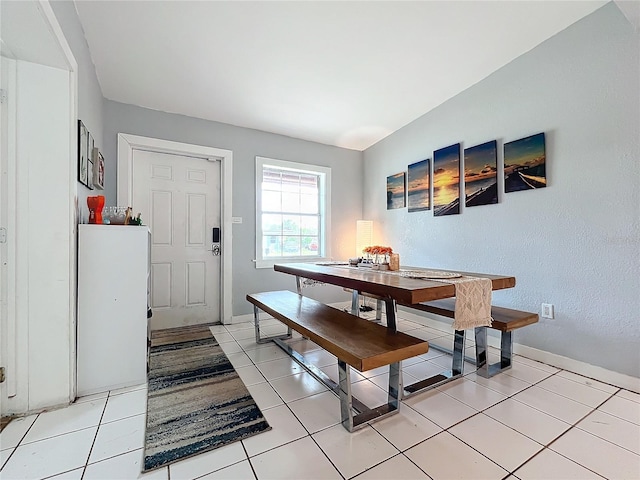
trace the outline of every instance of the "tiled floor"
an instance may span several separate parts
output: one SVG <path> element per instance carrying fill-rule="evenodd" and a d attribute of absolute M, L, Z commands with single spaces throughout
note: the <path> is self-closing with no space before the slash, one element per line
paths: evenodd
<path fill-rule="evenodd" d="M 268 420 L 273 430 L 146 474 L 140 475 L 145 419 L 146 385 L 79 399 L 76 405 L 12 421 L 0 435 L 0 476 L 3 480 L 52 478 L 67 479 L 255 479 L 520 479 L 640 479 L 640 395 L 517 356 L 513 368 L 488 380 L 467 372 L 465 377 L 403 401 L 400 413 L 350 434 L 339 424 L 339 400 L 274 345 L 255 345 L 251 323 L 215 326 L 211 329 Z M 369 405 L 386 402 L 385 368 L 352 376 L 354 395 Z M 404 362 L 405 383 L 430 376 L 450 365 L 450 357 L 433 350 L 426 355 Z M 296 335 L 292 341 L 331 377 L 337 376 L 336 358 Z M 451 345 L 450 334 L 400 318 L 398 328 L 426 339 L 433 344 Z M 283 327 L 273 320 L 262 321 L 264 335 L 280 332 Z"/>

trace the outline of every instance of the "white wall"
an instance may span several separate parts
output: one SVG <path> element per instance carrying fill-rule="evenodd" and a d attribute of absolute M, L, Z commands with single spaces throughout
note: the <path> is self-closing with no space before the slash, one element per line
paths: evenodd
<path fill-rule="evenodd" d="M 232 216 L 242 218 L 242 224 L 233 224 L 233 316 L 252 312 L 251 306 L 246 300 L 246 294 L 257 291 L 295 288 L 294 277 L 275 272 L 271 269 L 256 269 L 253 260 L 255 256 L 255 155 L 323 166 L 332 168 L 332 257 L 342 259 L 354 256 L 356 220 L 362 215 L 362 154 L 359 152 L 240 127 L 142 108 L 105 100 L 104 130 L 107 178 L 115 174 L 117 141 L 117 133 L 124 133 L 231 150 L 233 154 L 233 183 Z M 309 294 L 320 300 L 334 302 L 348 298 L 340 288 L 326 286 L 312 288 Z M 106 190 L 107 204 L 114 204 L 116 196 L 115 185 L 109 181 Z"/>
<path fill-rule="evenodd" d="M 640 377 L 640 193 L 640 175 L 640 69 L 639 36 L 612 2 L 364 152 L 365 178 L 364 203 L 365 217 L 375 220 L 377 238 L 401 253 L 401 263 L 512 275 L 518 280 L 515 288 L 494 293 L 494 304 L 539 312 L 541 302 L 554 304 L 557 317 L 516 332 L 515 342 L 635 377 Z M 503 143 L 540 132 L 546 132 L 547 189 L 501 194 L 499 204 L 462 209 L 461 215 L 434 218 L 432 212 L 408 213 L 407 209 L 386 210 L 386 176 L 406 170 L 408 164 L 433 156 L 432 151 L 461 141 L 463 149 L 497 138 L 501 167 Z"/>

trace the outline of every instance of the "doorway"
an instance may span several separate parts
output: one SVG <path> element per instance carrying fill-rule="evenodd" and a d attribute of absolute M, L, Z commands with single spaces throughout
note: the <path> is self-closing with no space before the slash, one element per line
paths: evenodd
<path fill-rule="evenodd" d="M 134 214 L 141 213 L 143 221 L 152 228 L 151 268 L 152 329 L 217 321 L 230 324 L 232 313 L 231 237 L 232 215 L 231 207 L 232 151 L 120 133 L 118 137 L 117 205 L 134 206 Z M 213 243 L 213 227 L 220 228 L 218 242 Z"/>

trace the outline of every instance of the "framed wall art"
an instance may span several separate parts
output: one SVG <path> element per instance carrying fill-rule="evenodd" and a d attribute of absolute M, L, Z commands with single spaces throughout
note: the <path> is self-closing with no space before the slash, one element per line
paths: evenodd
<path fill-rule="evenodd" d="M 408 212 L 414 212 L 428 210 L 430 209 L 430 160 L 426 159 L 419 162 L 414 163 L 408 166 Z"/>
<path fill-rule="evenodd" d="M 405 172 L 403 172 L 387 177 L 387 210 L 402 208 L 406 206 L 405 194 L 406 192 L 406 176 Z"/>
<path fill-rule="evenodd" d="M 433 179 L 433 202 L 434 216 L 440 216 L 458 214 L 460 213 L 460 145 L 459 143 L 434 151 L 433 157 L 433 165 L 434 170 Z"/>
<path fill-rule="evenodd" d="M 546 171 L 545 136 L 544 132 L 510 142 L 504 144 L 504 167 L 505 189 L 506 193 L 517 191 L 543 188 L 547 186 Z"/>
<path fill-rule="evenodd" d="M 93 178 L 93 185 L 95 189 L 104 190 L 104 184 L 105 168 L 103 154 L 99 152 L 98 148 L 94 148 L 93 152 L 93 171 L 94 169 Z"/>
<path fill-rule="evenodd" d="M 85 126 L 81 120 L 78 120 L 78 181 L 85 186 L 88 184 L 88 169 L 89 153 L 87 149 L 88 143 L 88 132 Z"/>
<path fill-rule="evenodd" d="M 494 140 L 464 150 L 464 169 L 465 173 L 464 178 L 465 206 L 468 207 L 498 203 L 497 170 L 497 142 Z"/>

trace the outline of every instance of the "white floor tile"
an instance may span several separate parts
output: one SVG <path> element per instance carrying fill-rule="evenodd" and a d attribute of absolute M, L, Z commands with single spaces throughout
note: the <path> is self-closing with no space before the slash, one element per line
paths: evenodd
<path fill-rule="evenodd" d="M 13 447 L 12 447 L 0 450 L 0 468 L 1 470 L 5 463 L 14 451 L 16 449 Z"/>
<path fill-rule="evenodd" d="M 612 394 L 616 393 L 619 389 L 618 388 L 608 384 L 600 382 L 596 380 L 564 370 L 561 370 L 556 376 L 568 379 L 581 384 Z"/>
<path fill-rule="evenodd" d="M 247 389 L 258 406 L 262 410 L 268 409 L 283 404 L 283 401 L 270 384 L 266 382 L 258 384 L 247 385 Z"/>
<path fill-rule="evenodd" d="M 532 366 L 528 364 L 516 362 L 514 358 L 511 368 L 501 373 L 502 374 L 512 376 L 529 383 L 534 384 L 548 377 L 554 373 L 550 372 Z"/>
<path fill-rule="evenodd" d="M 366 405 L 367 407 L 372 408 L 388 403 L 388 395 L 386 389 L 384 390 L 369 380 L 364 380 L 356 383 L 352 383 L 351 388 L 353 398 L 354 397 Z"/>
<path fill-rule="evenodd" d="M 143 458 L 143 450 L 139 449 L 125 454 L 119 455 L 96 463 L 88 464 L 82 480 L 104 480 L 127 479 L 164 480 L 168 479 L 168 468 L 164 467 L 145 473 L 141 473 Z"/>
<path fill-rule="evenodd" d="M 265 345 L 269 345 L 270 344 L 258 343 L 255 340 L 255 335 L 252 336 L 248 338 L 236 340 L 237 342 L 244 351 L 252 350 L 264 347 Z"/>
<path fill-rule="evenodd" d="M 468 480 L 487 479 L 503 479 L 508 472 L 450 434 L 445 431 L 404 452 L 405 455 L 430 476 L 433 480 L 446 479 Z"/>
<path fill-rule="evenodd" d="M 246 339 L 250 339 L 255 342 L 255 330 L 256 329 L 252 328 L 251 329 L 247 329 L 237 330 L 230 332 L 234 339 L 240 343 L 240 340 Z"/>
<path fill-rule="evenodd" d="M 527 365 L 552 374 L 558 373 L 561 370 L 557 368 L 550 365 L 545 364 L 519 355 L 514 355 L 514 362 L 523 365 Z"/>
<path fill-rule="evenodd" d="M 336 383 L 339 383 L 338 372 L 338 366 L 336 361 L 336 363 L 320 368 L 321 371 L 325 373 L 328 377 Z M 353 368 L 350 369 L 351 382 L 352 384 L 358 382 L 365 380 L 365 377 L 359 372 Z"/>
<path fill-rule="evenodd" d="M 318 367 L 319 368 L 331 365 L 337 365 L 337 357 L 322 349 L 310 351 L 304 354 L 305 359 L 310 363 Z"/>
<path fill-rule="evenodd" d="M 547 445 L 569 429 L 571 425 L 530 406 L 510 398 L 490 408 L 483 413 L 510 427 L 543 445 Z"/>
<path fill-rule="evenodd" d="M 19 446 L 6 463 L 2 471 L 2 478 L 7 480 L 32 479 L 43 478 L 76 469 L 85 465 L 96 431 L 96 427 L 86 429 Z"/>
<path fill-rule="evenodd" d="M 633 402 L 638 403 L 640 404 L 640 394 L 626 390 L 622 389 L 617 394 L 618 397 L 633 401 Z"/>
<path fill-rule="evenodd" d="M 598 410 L 602 411 L 618 417 L 640 426 L 640 404 L 618 394 L 606 401 Z"/>
<path fill-rule="evenodd" d="M 256 456 L 250 459 L 258 479 L 343 479 L 339 473 L 312 439 L 307 436 L 291 443 Z"/>
<path fill-rule="evenodd" d="M 30 416 L 13 419 L 0 433 L 0 449 L 4 450 L 10 448 L 16 447 L 34 423 L 38 415 L 30 415 Z"/>
<path fill-rule="evenodd" d="M 289 356 L 279 347 L 275 345 L 266 345 L 256 349 L 246 351 L 247 356 L 256 364 L 275 360 L 283 358 L 289 358 Z"/>
<path fill-rule="evenodd" d="M 249 329 L 253 329 L 254 327 L 253 319 L 250 321 L 246 321 L 237 323 L 225 324 L 226 330 L 231 333 L 235 332 L 239 330 Z"/>
<path fill-rule="evenodd" d="M 512 398 L 535 408 L 554 417 L 567 423 L 574 424 L 579 420 L 592 411 L 592 408 L 563 396 L 536 386 L 533 386 L 517 394 Z"/>
<path fill-rule="evenodd" d="M 84 403 L 85 402 L 89 402 L 101 399 L 105 399 L 109 396 L 109 391 L 103 391 L 105 392 L 100 392 L 95 394 L 82 396 L 77 398 L 74 404 Z"/>
<path fill-rule="evenodd" d="M 405 404 L 401 404 L 401 407 L 398 413 L 374 423 L 372 423 L 372 427 L 382 435 L 400 451 L 404 451 L 413 446 L 441 432 L 441 428 Z"/>
<path fill-rule="evenodd" d="M 371 378 L 375 376 L 378 376 L 389 372 L 389 367 L 387 366 L 382 366 L 371 370 L 360 372 L 359 373 L 365 378 Z"/>
<path fill-rule="evenodd" d="M 130 386 L 112 390 L 109 393 L 110 396 L 113 396 L 131 392 L 147 388 L 147 384 L 146 382 L 144 383 Z"/>
<path fill-rule="evenodd" d="M 228 342 L 232 342 L 236 339 L 229 333 L 225 331 L 226 332 L 221 332 L 215 333 L 213 334 L 216 340 L 219 344 Z"/>
<path fill-rule="evenodd" d="M 504 395 L 507 396 L 511 396 L 531 386 L 531 384 L 512 376 L 499 374 L 495 375 L 490 378 L 485 378 L 474 373 L 465 375 L 465 378 Z"/>
<path fill-rule="evenodd" d="M 558 375 L 554 375 L 537 384 L 536 386 L 553 392 L 589 406 L 595 408 L 606 400 L 611 397 L 612 393 L 591 387 L 583 383 L 579 383 L 571 379 L 568 379 Z"/>
<path fill-rule="evenodd" d="M 262 373 L 253 365 L 246 365 L 248 366 L 236 368 L 236 371 L 240 377 L 245 386 L 266 382 L 266 380 Z"/>
<path fill-rule="evenodd" d="M 23 443 L 28 443 L 63 434 L 91 427 L 98 426 L 105 407 L 106 399 L 101 399 L 94 401 L 71 405 L 69 407 L 50 411 L 39 414 L 37 418 L 24 438 Z"/>
<path fill-rule="evenodd" d="M 317 433 L 312 436 L 331 461 L 345 478 L 350 478 L 397 454 L 398 450 L 386 440 L 377 432 L 368 426 L 350 434 L 341 424 Z"/>
<path fill-rule="evenodd" d="M 640 455 L 640 426 L 617 417 L 598 410 L 590 414 L 577 425 L 577 427 L 599 437 Z"/>
<path fill-rule="evenodd" d="M 322 392 L 328 390 L 325 386 L 305 371 L 297 374 L 275 379 L 270 382 L 272 386 L 285 402 L 289 402 Z"/>
<path fill-rule="evenodd" d="M 465 378 L 462 378 L 445 384 L 437 388 L 444 393 L 473 408 L 479 411 L 490 407 L 498 403 L 508 397 Z"/>
<path fill-rule="evenodd" d="M 405 403 L 439 426 L 444 429 L 448 428 L 457 423 L 476 414 L 478 411 L 437 390 L 431 390 L 419 394 L 406 400 Z"/>
<path fill-rule="evenodd" d="M 235 369 L 250 365 L 253 365 L 253 361 L 243 352 L 239 352 L 235 353 L 227 354 L 227 357 Z"/>
<path fill-rule="evenodd" d="M 300 365 L 291 358 L 287 357 L 267 362 L 257 364 L 257 367 L 265 378 L 268 380 L 272 380 L 278 378 L 300 373 L 305 370 Z"/>
<path fill-rule="evenodd" d="M 635 479 L 640 478 L 640 456 L 582 430 L 575 428 L 565 434 L 550 446 L 549 448 L 593 471 L 609 479 Z"/>
<path fill-rule="evenodd" d="M 403 455 L 397 455 L 355 477 L 354 480 L 388 480 L 392 479 L 415 480 L 430 479 L 427 475 Z"/>
<path fill-rule="evenodd" d="M 387 372 L 381 375 L 374 376 L 369 378 L 369 380 L 380 388 L 386 391 L 388 390 L 389 382 L 389 378 L 388 367 Z M 419 380 L 419 379 L 404 371 L 403 370 L 402 378 L 403 386 L 411 385 Z"/>
<path fill-rule="evenodd" d="M 201 477 L 197 480 L 255 480 L 255 476 L 251 467 L 249 461 L 243 461 L 233 465 Z"/>
<path fill-rule="evenodd" d="M 117 395 L 110 395 L 107 401 L 106 408 L 102 419 L 102 423 L 106 423 L 146 413 L 147 397 L 147 389 L 142 389 Z"/>
<path fill-rule="evenodd" d="M 310 433 L 314 433 L 334 425 L 341 423 L 340 401 L 334 393 L 329 391 L 325 391 L 305 398 L 288 403 L 289 407 L 304 426 Z"/>
<path fill-rule="evenodd" d="M 89 463 L 93 463 L 118 455 L 143 448 L 144 444 L 144 437 L 146 425 L 146 415 L 143 414 L 100 425 L 96 439 L 90 456 Z"/>
<path fill-rule="evenodd" d="M 521 434 L 497 421 L 481 413 L 451 428 L 449 432 L 508 471 L 512 471 L 544 448 L 542 445 Z"/>
<path fill-rule="evenodd" d="M 265 417 L 272 429 L 268 431 L 258 434 L 242 441 L 247 453 L 251 457 L 308 435 L 307 432 L 302 425 L 291 412 L 287 406 L 283 405 L 262 411 Z"/>
<path fill-rule="evenodd" d="M 219 344 L 224 353 L 229 357 L 233 354 L 235 353 L 239 353 L 243 352 L 243 350 L 241 346 L 235 341 L 229 341 L 231 342 L 227 342 L 221 343 Z"/>
<path fill-rule="evenodd" d="M 417 363 L 403 367 L 403 371 L 420 380 L 423 380 L 442 373 L 446 369 L 441 366 L 430 361 L 424 361 Z M 448 369 L 451 369 L 451 364 L 449 363 Z"/>
<path fill-rule="evenodd" d="M 222 325 L 223 324 L 219 324 L 217 325 L 213 325 L 209 327 L 209 328 L 211 332 L 214 336 L 219 333 L 228 333 L 226 326 Z"/>
<path fill-rule="evenodd" d="M 50 477 L 47 477 L 47 480 L 81 480 L 83 477 L 84 467 L 82 467 Z"/>
<path fill-rule="evenodd" d="M 516 477 L 522 480 L 538 480 L 542 479 L 549 480 L 602 480 L 602 477 L 590 471 L 576 463 L 548 449 L 546 449 L 513 473 Z"/>
<path fill-rule="evenodd" d="M 207 452 L 173 463 L 169 465 L 170 477 L 173 480 L 190 480 L 221 469 L 247 459 L 247 456 L 242 446 L 241 442 L 236 442 L 220 448 Z"/>

